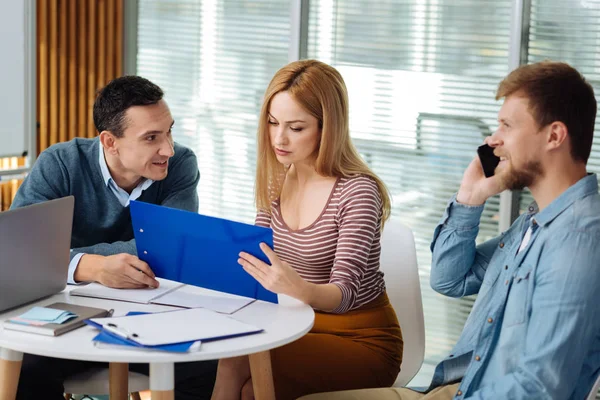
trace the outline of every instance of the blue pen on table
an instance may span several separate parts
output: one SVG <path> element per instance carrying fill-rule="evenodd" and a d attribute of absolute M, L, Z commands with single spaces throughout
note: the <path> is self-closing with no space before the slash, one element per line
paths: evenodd
<path fill-rule="evenodd" d="M 104 331 L 105 330 L 113 334 L 123 338 L 133 340 L 138 339 L 139 335 L 135 333 L 127 331 L 126 329 L 118 327 L 116 324 L 112 323 L 108 323 L 104 325 L 103 324 Z"/>

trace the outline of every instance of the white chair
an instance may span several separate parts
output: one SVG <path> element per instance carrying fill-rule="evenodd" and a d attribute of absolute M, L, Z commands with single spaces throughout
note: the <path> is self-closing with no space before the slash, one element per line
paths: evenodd
<path fill-rule="evenodd" d="M 68 378 L 64 383 L 65 398 L 71 394 L 106 395 L 110 394 L 109 385 L 109 368 L 95 368 L 84 372 L 76 374 Z M 131 395 L 131 400 L 140 400 L 139 392 L 149 389 L 150 385 L 148 376 L 138 373 L 129 371 L 128 376 L 128 391 Z"/>
<path fill-rule="evenodd" d="M 600 374 L 597 379 L 586 400 L 595 400 L 597 397 L 598 392 L 600 388 Z"/>
<path fill-rule="evenodd" d="M 412 231 L 398 220 L 391 219 L 386 222 L 382 235 L 381 244 L 382 248 L 381 259 L 381 270 L 383 271 L 389 299 L 396 312 L 402 331 L 404 343 L 403 358 L 400 372 L 393 387 L 402 387 L 408 384 L 420 369 L 424 359 L 425 343 L 424 317 L 414 238 Z"/>

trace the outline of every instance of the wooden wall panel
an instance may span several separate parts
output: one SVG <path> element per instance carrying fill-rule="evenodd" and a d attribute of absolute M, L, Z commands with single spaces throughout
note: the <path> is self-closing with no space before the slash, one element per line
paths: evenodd
<path fill-rule="evenodd" d="M 68 134 L 67 136 L 68 126 L 67 110 L 68 102 L 68 87 L 67 64 L 69 55 L 68 50 L 67 30 L 68 24 L 68 15 L 67 0 L 60 0 L 59 5 L 59 30 L 58 34 L 59 38 L 59 47 L 58 51 L 59 59 L 59 70 L 58 81 L 59 92 L 61 95 L 61 101 L 59 101 L 59 116 L 58 121 L 61 121 L 60 125 L 57 124 L 58 134 L 58 141 L 63 142 L 68 140 Z"/>
<path fill-rule="evenodd" d="M 86 51 L 87 43 L 86 39 L 87 13 L 86 1 L 77 0 L 77 2 L 78 12 L 77 10 L 78 18 L 77 24 L 78 36 L 77 64 L 78 66 L 78 87 L 76 88 L 78 107 L 78 117 L 76 137 L 81 136 L 88 136 L 85 134 L 87 127 L 88 111 L 87 94 L 86 96 L 87 62 Z"/>
<path fill-rule="evenodd" d="M 77 87 L 78 83 L 77 76 L 78 71 L 77 44 L 77 0 L 68 0 L 68 58 L 68 130 L 67 134 L 68 140 L 75 138 L 78 126 L 77 92 Z M 83 24 L 83 20 L 79 23 Z"/>
<path fill-rule="evenodd" d="M 117 54 L 123 50 L 123 2 L 116 0 L 37 0 L 38 12 L 38 61 L 39 135 L 38 153 L 51 145 L 77 137 L 95 137 L 97 133 L 92 120 L 92 109 L 97 91 L 112 79 L 121 75 L 122 54 Z"/>
<path fill-rule="evenodd" d="M 49 104 L 49 117 L 50 121 L 49 134 L 49 144 L 58 143 L 58 106 L 59 102 L 58 97 L 58 83 L 59 79 L 58 72 L 58 54 L 59 50 L 58 39 L 58 22 L 59 17 L 58 10 L 58 0 L 46 0 L 49 4 L 50 11 L 47 23 L 49 26 L 49 63 L 48 67 L 49 73 L 49 91 L 50 95 Z M 42 64 L 39 68 L 43 68 Z"/>
<path fill-rule="evenodd" d="M 96 76 L 97 65 L 96 62 L 96 54 L 98 50 L 96 45 L 98 24 L 97 23 L 96 1 L 90 1 L 86 3 L 86 5 L 88 11 L 87 30 L 87 60 L 88 64 L 87 71 L 87 87 L 88 109 L 88 114 L 90 114 L 95 97 L 95 92 L 97 87 Z M 95 130 L 92 118 L 88 115 L 86 131 L 86 134 L 82 133 L 82 135 L 91 138 L 95 136 Z"/>
<path fill-rule="evenodd" d="M 48 116 L 49 94 L 49 84 L 48 80 L 49 74 L 49 47 L 48 22 L 49 15 L 48 14 L 49 2 L 53 0 L 37 0 L 37 37 L 38 41 L 37 46 L 38 57 L 37 70 L 37 85 L 39 119 L 38 121 L 40 125 L 38 131 L 38 152 L 48 147 L 49 135 L 49 120 Z"/>

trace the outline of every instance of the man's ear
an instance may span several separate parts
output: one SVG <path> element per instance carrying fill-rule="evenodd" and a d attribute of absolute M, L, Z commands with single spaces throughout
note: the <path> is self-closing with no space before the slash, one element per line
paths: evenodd
<path fill-rule="evenodd" d="M 564 123 L 559 121 L 555 121 L 548 126 L 547 139 L 547 145 L 549 150 L 554 150 L 566 145 L 567 145 L 568 131 L 567 127 Z"/>
<path fill-rule="evenodd" d="M 104 148 L 105 152 L 108 152 L 114 155 L 118 154 L 118 148 L 117 143 L 118 141 L 115 135 L 111 131 L 105 131 L 100 132 L 99 139 L 101 143 Z"/>

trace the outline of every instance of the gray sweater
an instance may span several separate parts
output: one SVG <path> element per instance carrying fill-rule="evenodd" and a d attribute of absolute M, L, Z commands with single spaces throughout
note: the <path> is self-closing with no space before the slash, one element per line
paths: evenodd
<path fill-rule="evenodd" d="M 129 207 L 123 207 L 104 181 L 99 163 L 99 138 L 90 139 L 77 138 L 67 142 L 54 145 L 41 153 L 16 195 L 10 208 L 15 208 L 71 195 L 75 197 L 75 203 L 71 245 L 71 258 L 80 253 L 107 255 L 126 253 L 137 255 L 133 232 Z M 143 192 L 137 200 L 194 212 L 198 212 L 198 198 L 196 190 L 200 177 L 195 154 L 190 149 L 175 143 L 175 155 L 169 160 L 168 175 L 164 180 L 155 182 Z"/>

